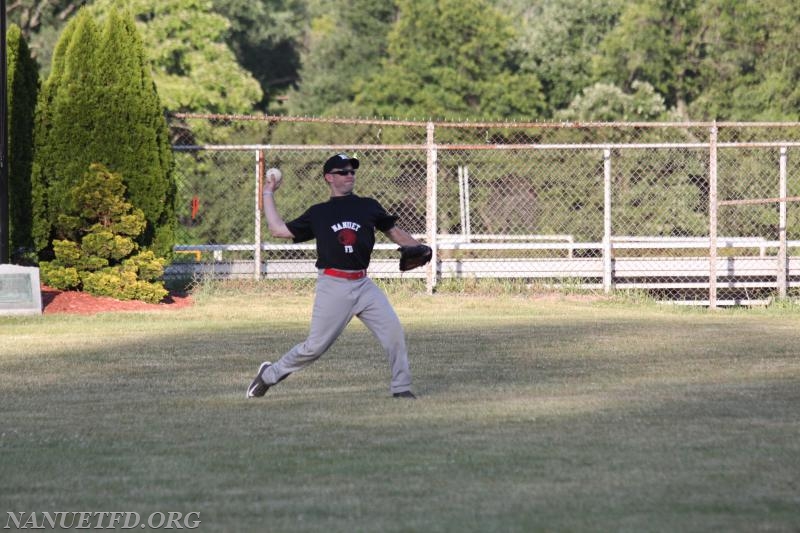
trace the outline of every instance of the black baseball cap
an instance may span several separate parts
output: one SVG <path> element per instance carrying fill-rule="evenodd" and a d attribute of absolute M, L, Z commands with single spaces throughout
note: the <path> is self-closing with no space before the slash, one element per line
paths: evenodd
<path fill-rule="evenodd" d="M 344 153 L 340 153 L 331 157 L 324 163 L 323 172 L 326 174 L 332 170 L 342 168 L 348 164 L 350 164 L 353 169 L 357 169 L 359 166 L 359 160 Z"/>

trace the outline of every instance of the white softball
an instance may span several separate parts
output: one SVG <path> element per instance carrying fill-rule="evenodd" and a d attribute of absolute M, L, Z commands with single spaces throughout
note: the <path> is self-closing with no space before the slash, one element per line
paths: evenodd
<path fill-rule="evenodd" d="M 274 184 L 273 190 L 277 190 L 281 184 L 282 180 L 282 172 L 277 168 L 272 167 L 268 169 L 265 173 L 265 180 L 270 182 Z"/>

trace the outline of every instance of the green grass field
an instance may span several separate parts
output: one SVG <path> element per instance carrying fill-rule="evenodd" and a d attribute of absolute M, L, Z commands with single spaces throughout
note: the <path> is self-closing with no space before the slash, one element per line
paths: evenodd
<path fill-rule="evenodd" d="M 355 320 L 323 359 L 270 390 L 262 400 L 245 400 L 245 390 L 260 361 L 277 357 L 305 336 L 311 301 L 307 294 L 203 295 L 194 307 L 180 311 L 0 319 L 0 527 L 7 525 L 7 512 L 106 511 L 199 513 L 201 531 L 334 532 L 726 531 L 798 531 L 800 523 L 800 310 L 715 311 L 523 296 L 391 295 L 408 337 L 418 401 L 390 399 L 386 364 L 375 339 Z"/>

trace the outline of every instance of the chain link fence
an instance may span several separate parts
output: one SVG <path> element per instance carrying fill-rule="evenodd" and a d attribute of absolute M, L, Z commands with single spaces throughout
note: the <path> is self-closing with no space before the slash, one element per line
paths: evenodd
<path fill-rule="evenodd" d="M 764 302 L 800 287 L 800 212 L 797 201 L 800 197 L 800 123 L 645 123 L 595 124 L 445 123 L 173 114 L 169 117 L 176 159 L 179 228 L 175 262 L 167 270 L 169 276 L 314 279 L 314 243 L 295 244 L 270 237 L 260 211 L 259 176 L 271 166 L 284 172 L 284 184 L 275 198 L 286 221 L 329 196 L 321 171 L 323 160 L 339 151 L 355 154 L 361 161 L 356 189 L 358 195 L 375 197 L 388 211 L 400 216 L 400 226 L 434 247 L 434 260 L 429 268 L 401 274 L 397 268 L 397 247 L 380 234 L 370 269 L 372 278 L 424 279 L 428 292 L 447 280 L 487 278 L 521 281 L 532 286 L 604 291 L 637 290 L 659 300 L 712 306 Z"/>

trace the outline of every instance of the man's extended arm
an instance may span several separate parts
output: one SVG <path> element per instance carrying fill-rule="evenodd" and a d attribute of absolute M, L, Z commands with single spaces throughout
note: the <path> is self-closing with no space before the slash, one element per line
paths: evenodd
<path fill-rule="evenodd" d="M 389 239 L 400 246 L 416 246 L 422 244 L 412 237 L 409 233 L 402 229 L 396 226 L 395 226 L 383 233 L 389 238 Z"/>
<path fill-rule="evenodd" d="M 265 184 L 262 195 L 262 201 L 264 213 L 266 217 L 267 223 L 270 233 L 273 237 L 284 238 L 295 238 L 278 212 L 274 199 L 274 191 L 268 189 L 267 184 Z"/>

